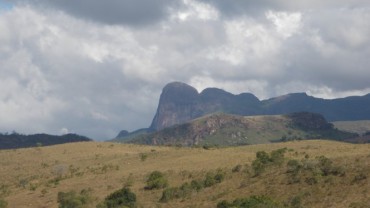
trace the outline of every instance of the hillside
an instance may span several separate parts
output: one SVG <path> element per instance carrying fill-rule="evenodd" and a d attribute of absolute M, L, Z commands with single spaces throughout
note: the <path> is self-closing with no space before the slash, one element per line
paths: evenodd
<path fill-rule="evenodd" d="M 357 121 L 340 121 L 332 122 L 335 128 L 337 128 L 344 131 L 356 133 L 360 135 L 363 135 L 367 133 L 370 133 L 370 120 L 361 120 Z"/>
<path fill-rule="evenodd" d="M 352 144 L 329 141 L 310 140 L 262 145 L 254 145 L 213 149 L 143 146 L 123 144 L 90 142 L 74 143 L 44 147 L 0 151 L 0 200 L 8 202 L 8 207 L 27 208 L 57 208 L 57 192 L 81 191 L 90 196 L 88 207 L 94 207 L 108 195 L 126 185 L 136 194 L 137 202 L 137 207 L 194 207 L 215 208 L 217 204 L 224 200 L 231 202 L 237 198 L 265 195 L 267 199 L 287 205 L 286 207 L 331 207 L 335 208 L 366 207 L 370 204 L 370 165 L 369 160 L 370 144 Z M 221 177 L 219 183 L 197 190 L 191 190 L 178 198 L 170 199 L 165 202 L 158 202 L 162 196 L 163 189 L 144 190 L 149 173 L 156 170 L 161 171 L 168 180 L 169 187 L 181 187 L 185 182 L 200 181 L 215 173 L 221 173 Z M 256 155 L 260 151 L 264 151 L 270 155 L 272 151 L 285 153 L 282 158 L 274 156 L 275 162 L 266 165 L 264 170 L 256 175 L 255 171 Z M 275 151 L 284 147 L 283 151 Z"/>
<path fill-rule="evenodd" d="M 157 145 L 178 145 L 182 146 L 205 145 L 211 145 L 228 146 L 258 144 L 294 140 L 322 138 L 337 140 L 341 140 L 356 137 L 357 135 L 337 130 L 333 128 L 332 124 L 328 123 L 322 115 L 312 113 L 303 112 L 284 115 L 262 116 L 242 116 L 219 113 L 212 114 L 198 118 L 187 123 L 177 125 L 160 130 L 152 133 L 140 135 L 127 142 L 131 143 Z"/>
<path fill-rule="evenodd" d="M 24 148 L 29 147 L 46 146 L 60 144 L 73 142 L 92 141 L 92 140 L 86 137 L 75 134 L 68 134 L 60 136 L 44 134 L 25 135 L 16 133 L 11 133 L 13 134 L 0 134 L 0 149 L 7 149 Z"/>
<path fill-rule="evenodd" d="M 370 94 L 362 96 L 356 96 L 334 99 L 322 99 L 309 96 L 305 93 L 293 93 L 265 100 L 260 100 L 251 93 L 244 93 L 237 95 L 232 94 L 221 89 L 213 88 L 208 88 L 199 93 L 195 88 L 184 83 L 176 82 L 168 84 L 164 87 L 159 99 L 157 111 L 153 119 L 150 129 L 155 130 L 160 130 L 177 124 L 181 124 L 211 113 L 220 112 L 245 116 L 258 115 L 277 115 L 303 111 L 322 114 L 329 121 L 344 121 L 363 120 L 370 119 Z"/>

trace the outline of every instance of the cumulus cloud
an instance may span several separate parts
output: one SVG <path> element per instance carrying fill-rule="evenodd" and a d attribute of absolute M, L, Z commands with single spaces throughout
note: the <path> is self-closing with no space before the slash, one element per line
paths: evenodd
<path fill-rule="evenodd" d="M 59 1 L 16 0 L 8 2 L 7 7 L 0 12 L 0 94 L 0 132 L 16 130 L 25 133 L 45 132 L 59 134 L 69 132 L 83 134 L 96 139 L 112 139 L 121 129 L 133 130 L 149 125 L 154 115 L 161 90 L 166 83 L 173 81 L 182 81 L 193 85 L 200 91 L 207 87 L 218 87 L 235 93 L 250 92 L 262 99 L 293 92 L 305 92 L 315 96 L 331 98 L 370 93 L 370 87 L 368 83 L 370 47 L 370 2 L 358 0 L 299 1 L 273 0 L 250 1 L 234 0 L 230 1 L 214 0 L 151 1 L 147 0 L 104 1 Z"/>

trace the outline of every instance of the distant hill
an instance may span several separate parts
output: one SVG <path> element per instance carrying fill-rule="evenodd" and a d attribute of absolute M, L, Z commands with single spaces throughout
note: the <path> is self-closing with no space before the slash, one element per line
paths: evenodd
<path fill-rule="evenodd" d="M 342 141 L 343 140 L 357 137 L 357 134 L 349 133 L 334 129 L 332 124 L 327 122 L 323 116 L 319 114 L 304 112 L 299 113 L 294 113 L 286 115 L 254 116 L 242 116 L 219 113 L 211 114 L 191 121 L 183 124 L 176 125 L 151 133 L 140 135 L 128 142 L 133 143 L 156 145 L 179 145 L 183 146 L 204 145 L 212 145 L 229 146 L 253 144 L 259 144 L 283 141 L 310 139 L 329 139 Z"/>
<path fill-rule="evenodd" d="M 127 130 L 123 130 L 113 139 L 112 139 L 108 141 L 115 142 L 123 142 L 131 140 L 136 137 L 140 135 L 141 135 L 153 132 L 151 129 L 147 128 L 141 128 L 143 129 L 139 129 L 132 132 L 128 132 Z"/>
<path fill-rule="evenodd" d="M 335 121 L 370 120 L 370 94 L 363 96 L 355 96 L 330 100 L 312 97 L 304 93 L 294 93 L 260 101 L 257 97 L 250 93 L 244 93 L 237 95 L 232 94 L 223 90 L 215 88 L 208 88 L 199 93 L 195 88 L 184 83 L 174 82 L 166 85 L 163 89 L 155 116 L 151 124 L 150 129 L 155 130 L 160 130 L 177 124 L 181 124 L 211 113 L 220 112 L 245 116 L 258 115 L 278 115 L 304 111 L 322 114 L 328 121 Z"/>
<path fill-rule="evenodd" d="M 24 135 L 16 133 L 11 133 L 13 134 L 0 134 L 0 149 L 11 149 L 22 148 L 42 146 L 46 146 L 73 142 L 92 141 L 92 140 L 84 136 L 82 136 L 75 134 L 68 134 L 60 136 L 59 136 L 44 134 Z"/>
<path fill-rule="evenodd" d="M 345 131 L 356 133 L 361 135 L 370 134 L 370 120 L 361 120 L 357 121 L 339 121 L 333 122 L 334 126 L 339 129 Z"/>

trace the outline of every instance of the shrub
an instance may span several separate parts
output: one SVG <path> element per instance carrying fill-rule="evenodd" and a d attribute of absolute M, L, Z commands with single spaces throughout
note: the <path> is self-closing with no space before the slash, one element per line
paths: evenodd
<path fill-rule="evenodd" d="M 326 176 L 330 175 L 330 174 L 332 170 L 332 164 L 333 162 L 329 159 L 324 156 L 320 156 L 318 157 L 317 158 L 317 159 L 319 162 L 318 166 L 322 172 L 323 175 Z"/>
<path fill-rule="evenodd" d="M 287 172 L 290 173 L 294 173 L 292 174 L 297 175 L 301 169 L 302 168 L 302 164 L 297 160 L 289 160 L 287 164 Z"/>
<path fill-rule="evenodd" d="M 153 171 L 149 176 L 146 182 L 147 186 L 144 188 L 150 190 L 155 189 L 159 189 L 164 188 L 168 186 L 168 182 L 163 173 L 162 173 L 158 171 Z"/>
<path fill-rule="evenodd" d="M 232 203 L 225 201 L 226 200 L 220 202 L 217 204 L 217 208 L 231 208 L 235 207 L 246 208 L 252 208 L 256 207 L 265 208 L 275 208 L 284 207 L 279 203 L 266 196 L 250 196 L 252 197 L 237 199 L 232 202 Z"/>
<path fill-rule="evenodd" d="M 202 181 L 198 180 L 192 180 L 190 184 L 190 185 L 193 190 L 199 191 L 204 188 L 204 183 Z"/>
<path fill-rule="evenodd" d="M 302 197 L 300 196 L 296 196 L 292 198 L 290 202 L 290 206 L 293 208 L 301 208 L 302 206 Z"/>
<path fill-rule="evenodd" d="M 203 185 L 204 183 L 204 187 L 210 187 L 218 183 L 220 183 L 224 180 L 225 174 L 225 173 L 220 170 L 219 169 L 216 173 L 208 172 L 206 176 Z"/>
<path fill-rule="evenodd" d="M 136 197 L 135 193 L 131 192 L 131 191 L 129 188 L 125 187 L 123 188 L 118 190 L 112 193 L 105 198 L 104 202 L 99 204 L 97 207 L 100 208 L 116 208 L 120 207 L 135 208 L 136 206 Z"/>
<path fill-rule="evenodd" d="M 10 190 L 8 185 L 6 185 L 2 184 L 1 186 L 0 184 L 0 198 L 4 197 L 9 195 L 11 191 Z"/>
<path fill-rule="evenodd" d="M 270 155 L 270 160 L 273 164 L 280 165 L 284 162 L 284 155 L 287 150 L 287 148 L 281 148 L 283 149 L 278 149 L 271 152 Z"/>
<path fill-rule="evenodd" d="M 168 202 L 168 201 L 173 199 L 184 198 L 190 195 L 194 189 L 193 188 L 189 183 L 185 183 L 178 187 L 173 187 L 167 188 L 162 192 L 162 196 L 160 200 L 160 202 Z"/>
<path fill-rule="evenodd" d="M 232 168 L 232 172 L 235 173 L 236 172 L 240 172 L 242 168 L 242 165 L 239 164 L 237 165 L 236 166 Z"/>
<path fill-rule="evenodd" d="M 179 190 L 179 188 L 177 187 L 168 187 L 170 188 L 166 188 L 162 193 L 162 197 L 160 198 L 160 202 L 167 202 L 172 199 L 177 198 Z"/>
<path fill-rule="evenodd" d="M 140 157 L 141 161 L 144 161 L 148 158 L 148 154 L 146 153 L 140 153 Z"/>
<path fill-rule="evenodd" d="M 78 194 L 74 191 L 64 192 L 58 192 L 57 200 L 59 204 L 59 208 L 81 208 L 86 207 L 85 205 L 89 204 L 91 201 L 90 193 L 88 191 L 82 190 L 80 194 Z"/>
<path fill-rule="evenodd" d="M 204 181 L 204 187 L 210 187 L 216 184 L 216 182 L 213 176 L 211 175 L 213 174 L 207 174 Z"/>
<path fill-rule="evenodd" d="M 262 164 L 266 164 L 270 162 L 270 158 L 268 154 L 269 153 L 267 153 L 264 151 L 258 151 L 256 154 L 257 161 L 258 159 Z"/>
<path fill-rule="evenodd" d="M 356 174 L 353 180 L 352 179 L 352 183 L 358 183 L 362 181 L 367 179 L 367 177 L 364 173 L 360 172 L 362 173 L 358 173 L 357 176 Z"/>
<path fill-rule="evenodd" d="M 252 167 L 254 171 L 255 175 L 256 176 L 257 176 L 264 172 L 266 165 L 262 162 L 259 160 L 257 159 L 252 162 Z"/>
<path fill-rule="evenodd" d="M 7 208 L 8 203 L 4 200 L 2 199 L 0 199 L 0 208 Z"/>
<path fill-rule="evenodd" d="M 179 187 L 173 187 L 167 188 L 162 192 L 162 196 L 160 200 L 160 202 L 168 202 L 168 201 L 173 199 L 184 198 L 188 196 L 194 191 L 199 191 L 205 187 L 209 187 L 213 186 L 218 183 L 220 183 L 224 180 L 225 174 L 225 173 L 220 170 L 216 171 L 218 172 L 208 172 L 205 177 L 204 180 L 192 180 L 189 185 L 189 183 L 184 183 Z"/>
<path fill-rule="evenodd" d="M 287 173 L 288 173 L 290 177 L 288 179 L 288 184 L 292 184 L 301 182 L 300 181 L 300 177 L 299 179 L 298 175 L 301 171 L 303 166 L 302 165 L 298 160 L 289 160 L 287 164 Z"/>
<path fill-rule="evenodd" d="M 287 149 L 285 148 L 281 148 L 283 149 L 278 149 L 271 152 L 270 155 L 264 151 L 258 151 L 256 154 L 256 158 L 252 163 L 252 167 L 255 173 L 255 176 L 257 176 L 264 172 L 265 168 L 269 165 L 280 165 L 283 163 L 284 159 L 284 153 L 285 153 Z"/>

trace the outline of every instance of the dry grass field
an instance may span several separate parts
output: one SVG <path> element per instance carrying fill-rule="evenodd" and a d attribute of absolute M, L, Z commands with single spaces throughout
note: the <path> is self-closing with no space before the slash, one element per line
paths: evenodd
<path fill-rule="evenodd" d="M 45 147 L 0 151 L 0 197 L 4 198 L 10 208 L 51 208 L 58 207 L 57 198 L 58 192 L 89 190 L 92 196 L 91 203 L 86 207 L 94 207 L 109 194 L 126 185 L 130 185 L 131 190 L 137 195 L 137 207 L 216 207 L 217 203 L 223 200 L 232 200 L 253 195 L 265 195 L 286 205 L 300 207 L 370 207 L 370 144 L 350 144 L 330 141 L 312 140 L 281 143 L 212 149 L 144 146 L 112 143 L 102 143 L 96 142 L 74 143 Z M 225 178 L 222 182 L 211 187 L 196 191 L 183 198 L 175 199 L 165 203 L 159 201 L 163 190 L 144 190 L 145 182 L 148 175 L 155 170 L 163 172 L 168 179 L 170 187 L 175 187 L 195 179 L 202 179 L 209 172 L 218 169 L 225 173 Z M 312 160 L 322 155 L 330 159 L 335 167 L 339 167 L 343 173 L 339 175 L 317 176 L 313 184 L 308 178 L 308 174 L 304 172 L 297 176 L 300 180 L 291 183 L 292 176 L 287 171 L 287 161 L 294 158 L 299 161 Z M 287 148 L 284 164 L 269 167 L 261 174 L 255 177 L 251 165 L 256 156 L 256 151 L 263 151 L 270 152 L 280 148 Z M 231 171 L 236 165 L 240 165 L 238 171 Z"/>

